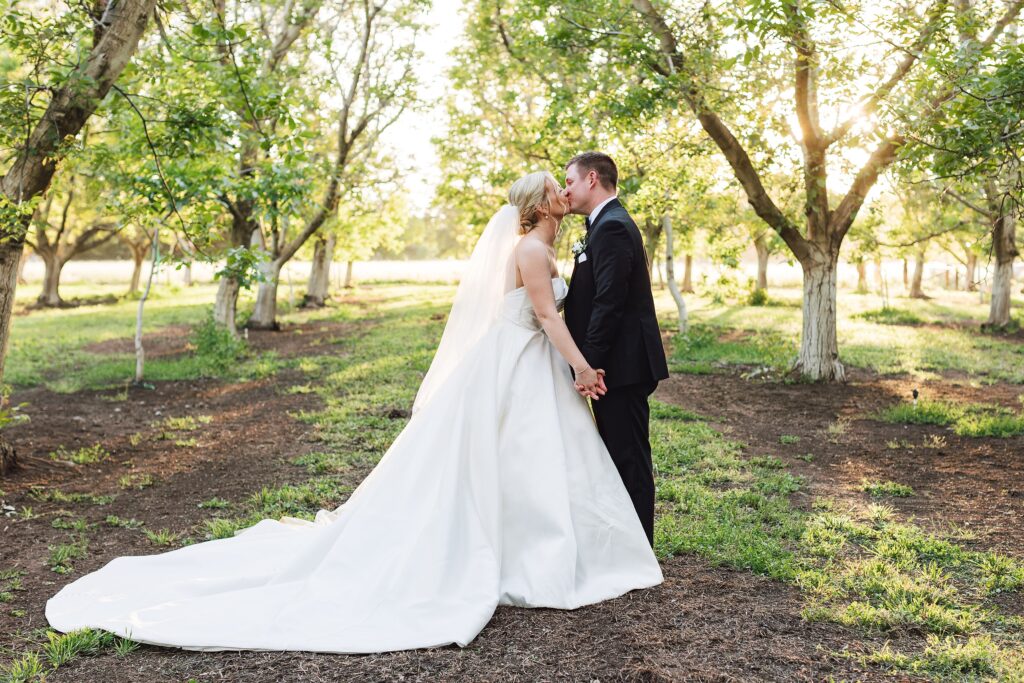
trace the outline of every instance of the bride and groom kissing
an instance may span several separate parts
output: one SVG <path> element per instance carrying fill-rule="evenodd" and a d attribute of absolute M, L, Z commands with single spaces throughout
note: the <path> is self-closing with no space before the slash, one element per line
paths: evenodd
<path fill-rule="evenodd" d="M 655 492 L 648 424 L 648 397 L 667 372 L 640 231 L 616 196 L 617 168 L 609 155 L 588 151 L 566 164 L 564 189 L 549 172 L 534 172 L 516 181 L 480 237 L 458 287 L 437 351 L 417 392 L 412 417 L 373 470 L 337 509 L 319 511 L 313 519 L 265 519 L 229 538 L 198 543 L 157 555 L 119 557 L 62 588 L 46 605 L 46 618 L 59 631 L 96 627 L 139 642 L 200 650 L 297 650 L 342 653 L 368 653 L 468 643 L 484 628 L 498 605 L 573 609 L 661 583 L 664 578 L 652 548 Z M 554 244 L 565 215 L 584 215 L 587 236 L 575 246 L 571 285 L 558 275 Z"/>

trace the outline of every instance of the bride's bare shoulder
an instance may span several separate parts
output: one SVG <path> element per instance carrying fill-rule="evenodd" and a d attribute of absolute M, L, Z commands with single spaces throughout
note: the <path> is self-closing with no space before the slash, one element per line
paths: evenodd
<path fill-rule="evenodd" d="M 527 235 L 519 241 L 515 248 L 517 258 L 521 263 L 524 259 L 531 262 L 536 261 L 546 261 L 548 257 L 548 250 L 547 245 L 540 240 Z"/>

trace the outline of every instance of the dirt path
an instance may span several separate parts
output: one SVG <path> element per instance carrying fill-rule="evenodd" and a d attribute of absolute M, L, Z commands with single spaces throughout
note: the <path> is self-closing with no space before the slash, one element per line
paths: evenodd
<path fill-rule="evenodd" d="M 102 526 L 107 515 L 139 519 L 149 528 L 185 533 L 211 514 L 197 505 L 216 496 L 236 503 L 262 487 L 306 480 L 310 475 L 288 460 L 316 448 L 315 427 L 291 418 L 287 412 L 319 408 L 315 394 L 286 392 L 289 386 L 305 381 L 299 374 L 282 373 L 273 379 L 247 383 L 207 381 L 159 383 L 154 391 L 133 390 L 121 401 L 113 391 L 59 395 L 40 389 L 17 393 L 14 400 L 31 402 L 33 422 L 12 431 L 27 467 L 3 483 L 5 503 L 33 508 L 36 518 L 1 518 L 0 569 L 18 568 L 27 572 L 13 602 L 0 606 L 0 647 L 17 652 L 32 629 L 45 627 L 44 602 L 62 585 L 120 555 L 159 553 L 140 531 Z M 123 660 L 109 652 L 94 658 L 79 658 L 47 678 L 52 682 L 185 681 L 347 681 L 351 680 L 480 681 L 746 681 L 915 680 L 864 667 L 829 653 L 880 644 L 834 624 L 806 623 L 800 618 L 801 600 L 797 589 L 747 572 L 710 567 L 698 557 L 678 557 L 664 563 L 664 585 L 572 612 L 502 608 L 471 646 L 362 656 L 338 656 L 303 653 L 201 653 L 145 646 Z M 843 388 L 845 398 L 827 394 L 807 399 L 806 388 L 751 383 L 725 376 L 699 377 L 680 376 L 663 385 L 658 396 L 724 422 L 737 438 L 751 440 L 751 453 L 780 453 L 779 433 L 802 436 L 793 453 L 815 452 L 814 463 L 786 458 L 802 474 L 809 475 L 819 496 L 862 471 L 847 462 L 865 461 L 851 445 L 826 447 L 815 436 L 823 426 L 814 411 L 836 412 L 861 410 L 850 395 L 869 403 L 879 387 Z M 89 555 L 75 562 L 75 572 L 64 577 L 49 570 L 47 546 L 67 541 L 70 532 L 50 526 L 61 509 L 101 526 L 90 534 Z M 327 330 L 320 341 L 309 331 L 262 336 L 258 343 L 281 353 L 332 352 L 326 338 L 338 330 Z M 104 463 L 75 467 L 53 463 L 46 455 L 59 446 L 76 447 L 102 443 L 112 454 Z M 33 485 L 117 497 L 107 505 L 40 502 L 30 495 Z M 994 480 L 977 491 L 993 505 L 1019 513 L 1020 499 L 990 494 L 1006 481 L 995 466 L 975 464 L 971 472 Z M 210 417 L 210 423 L 167 439 L 156 438 L 165 429 L 153 423 L 186 415 Z M 892 476 L 926 492 L 942 492 L 942 475 L 929 480 Z M 152 486 L 122 490 L 118 480 L 127 474 L 152 476 Z M 1009 460 L 1009 444 L 989 444 L 994 464 Z M 917 496 L 904 505 L 923 505 L 919 498 L 956 510 L 956 500 Z M 796 407 L 801 417 L 779 424 L 779 409 Z M 355 484 L 368 472 L 356 469 L 345 475 Z M 195 446 L 175 446 L 177 438 L 195 438 Z M 181 341 L 169 334 L 168 353 Z"/>

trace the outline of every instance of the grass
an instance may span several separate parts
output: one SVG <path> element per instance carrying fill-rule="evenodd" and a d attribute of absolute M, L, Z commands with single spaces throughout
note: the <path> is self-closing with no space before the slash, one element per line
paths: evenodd
<path fill-rule="evenodd" d="M 42 502 L 88 504 L 101 506 L 110 504 L 115 499 L 116 495 L 99 495 L 90 493 L 82 492 L 65 493 L 59 489 L 47 489 L 36 486 L 29 489 L 29 496 L 35 500 Z"/>
<path fill-rule="evenodd" d="M 1024 434 L 1024 415 L 1004 407 L 990 404 L 961 404 L 943 401 L 920 399 L 915 403 L 901 402 L 883 410 L 875 417 L 887 422 L 902 424 L 925 424 L 950 427 L 959 436 L 1007 438 Z"/>
<path fill-rule="evenodd" d="M 139 521 L 133 518 L 129 519 L 124 519 L 115 515 L 109 515 L 104 518 L 104 523 L 113 527 L 131 529 L 138 529 L 144 526 L 144 522 Z"/>
<path fill-rule="evenodd" d="M 65 543 L 48 546 L 49 554 L 48 564 L 53 572 L 60 574 L 66 574 L 70 573 L 74 570 L 73 561 L 81 558 L 86 555 L 88 548 L 88 539 L 82 534 L 78 539 L 70 543 Z"/>
<path fill-rule="evenodd" d="M 56 450 L 50 453 L 49 457 L 54 460 L 60 461 L 71 462 L 77 464 L 94 464 L 110 458 L 110 454 L 101 444 L 97 443 L 88 447 L 83 447 L 73 451 L 69 451 L 62 445 Z"/>
<path fill-rule="evenodd" d="M 12 319 L 12 335 L 3 379 L 15 387 L 44 386 L 55 392 L 70 393 L 84 389 L 99 389 L 125 386 L 134 376 L 134 351 L 118 353 L 88 350 L 90 346 L 117 339 L 129 339 L 134 336 L 137 301 L 123 298 L 115 303 L 88 305 L 70 309 L 39 310 Z M 270 376 L 282 365 L 273 353 L 251 353 L 240 340 L 226 341 L 205 325 L 217 286 L 205 284 L 189 288 L 166 286 L 155 288 L 146 304 L 144 335 L 158 334 L 168 326 L 192 326 L 197 332 L 188 338 L 188 349 L 183 354 L 154 357 L 146 360 L 145 377 L 147 381 L 183 380 L 204 377 L 223 377 L 241 380 Z M 70 284 L 62 287 L 66 297 L 86 297 L 122 293 L 122 286 Z M 252 304 L 253 293 L 244 291 L 240 297 L 240 312 Z"/>
<path fill-rule="evenodd" d="M 118 481 L 118 484 L 121 489 L 135 489 L 140 490 L 153 485 L 155 480 L 149 473 L 135 473 L 121 476 Z"/>
<path fill-rule="evenodd" d="M 852 317 L 886 325 L 918 325 L 924 322 L 922 318 L 912 311 L 890 307 L 881 307 L 883 308 L 856 313 Z"/>
<path fill-rule="evenodd" d="M 159 546 L 169 546 L 178 541 L 181 537 L 181 533 L 174 533 L 167 529 L 163 529 L 154 532 L 148 529 L 143 529 L 143 533 L 152 544 Z"/>
<path fill-rule="evenodd" d="M 656 552 L 663 559 L 682 553 L 697 554 L 713 564 L 753 571 L 792 584 L 802 592 L 806 619 L 832 621 L 868 633 L 910 630 L 928 637 L 919 647 L 899 652 L 885 646 L 862 656 L 897 671 L 912 671 L 936 678 L 975 675 L 1015 681 L 1024 677 L 1019 638 L 1024 619 L 1002 614 L 991 598 L 1024 589 L 1024 569 L 1014 557 L 969 550 L 951 536 L 940 536 L 899 520 L 891 507 L 875 503 L 854 510 L 820 498 L 809 511 L 792 506 L 789 496 L 804 485 L 777 456 L 745 456 L 742 444 L 732 441 L 692 413 L 654 400 L 650 417 L 657 478 Z M 320 441 L 317 451 L 291 459 L 311 477 L 306 482 L 264 488 L 234 505 L 215 497 L 199 505 L 213 514 L 202 525 L 207 538 L 224 538 L 263 519 L 288 515 L 310 520 L 317 510 L 335 508 L 351 492 L 346 480 L 371 468 L 405 425 L 407 419 L 396 408 L 408 408 L 437 343 L 452 287 L 387 285 L 368 291 L 365 309 L 349 305 L 317 311 L 285 314 L 286 321 L 355 320 L 368 323 L 335 344 L 336 355 L 306 356 L 293 366 L 306 375 L 301 392 L 319 394 L 323 408 L 297 416 L 312 425 Z M 861 312 L 844 297 L 840 307 L 841 352 L 849 363 L 882 371 L 904 371 L 924 375 L 945 369 L 970 368 L 987 378 L 1024 381 L 1019 345 L 1004 339 L 973 334 L 941 323 L 962 321 L 977 311 L 965 302 L 941 311 L 933 302 L 908 302 L 905 307 L 928 324 L 909 333 L 853 314 Z M 790 305 L 748 307 L 697 303 L 691 335 L 679 339 L 672 360 L 674 371 L 715 372 L 724 363 L 782 370 L 795 356 L 800 310 Z M 153 320 L 203 322 L 204 303 L 185 303 L 172 316 L 170 302 L 162 301 Z M 39 489 L 32 493 L 37 500 L 101 504 L 102 497 Z M 90 386 L 111 374 L 106 370 L 74 369 L 61 386 Z M 167 377 L 185 378 L 197 369 L 187 357 L 166 365 Z M 828 439 L 840 442 L 849 423 L 839 419 L 827 427 Z M 97 327 L 72 333 L 84 345 L 105 334 Z M 194 432 L 184 417 L 160 427 L 168 432 Z M 142 523 L 107 516 L 108 526 L 140 528 Z M 70 566 L 80 549 L 70 542 L 59 558 Z M 27 655 L 12 665 L 28 670 L 42 662 Z M 977 421 L 961 429 L 996 430 L 996 425 Z M 146 534 L 154 544 L 172 535 L 163 530 Z M 879 305 L 866 295 L 856 305 L 867 311 Z M 98 317 L 119 315 L 116 305 L 93 313 Z M 933 411 L 936 419 L 952 414 L 948 405 Z M 1007 417 L 1009 413 L 967 413 L 963 415 Z M 224 367 L 225 376 L 239 377 L 235 370 Z M 270 357 L 269 367 L 281 367 L 280 361 Z M 785 291 L 771 301 L 787 302 Z"/>
<path fill-rule="evenodd" d="M 931 380 L 948 371 L 962 371 L 981 380 L 1024 383 L 1024 345 L 1008 337 L 980 333 L 980 323 L 987 319 L 987 305 L 978 303 L 977 295 L 958 292 L 942 292 L 942 297 L 930 300 L 897 299 L 889 308 L 898 312 L 873 315 L 885 307 L 881 297 L 840 291 L 837 307 L 840 358 L 846 365 L 870 369 L 883 374 L 904 373 Z M 692 342 L 677 345 L 670 362 L 672 372 L 704 374 L 716 372 L 722 364 L 778 368 L 784 372 L 796 356 L 801 329 L 800 288 L 771 287 L 771 302 L 791 305 L 749 306 L 743 302 L 715 303 L 707 297 L 687 296 Z M 656 304 L 663 329 L 677 329 L 677 312 L 668 291 L 655 288 Z M 910 331 L 906 326 L 912 319 L 916 326 Z M 902 324 L 888 324 L 901 319 Z"/>
<path fill-rule="evenodd" d="M 880 482 L 864 479 L 858 489 L 868 493 L 874 497 L 890 496 L 895 497 L 908 497 L 914 494 L 912 487 L 894 482 L 890 481 Z"/>

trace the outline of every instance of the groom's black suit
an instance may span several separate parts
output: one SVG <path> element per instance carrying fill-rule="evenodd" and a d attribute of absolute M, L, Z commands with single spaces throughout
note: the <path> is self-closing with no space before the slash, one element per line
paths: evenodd
<path fill-rule="evenodd" d="M 567 327 L 591 367 L 605 370 L 608 393 L 592 404 L 597 426 L 632 500 L 645 531 L 653 545 L 654 482 L 649 439 L 649 397 L 660 380 L 668 377 L 667 364 L 656 317 L 645 252 L 640 230 L 616 197 L 607 203 L 588 227 L 584 256 L 577 256 L 564 308 Z"/>

